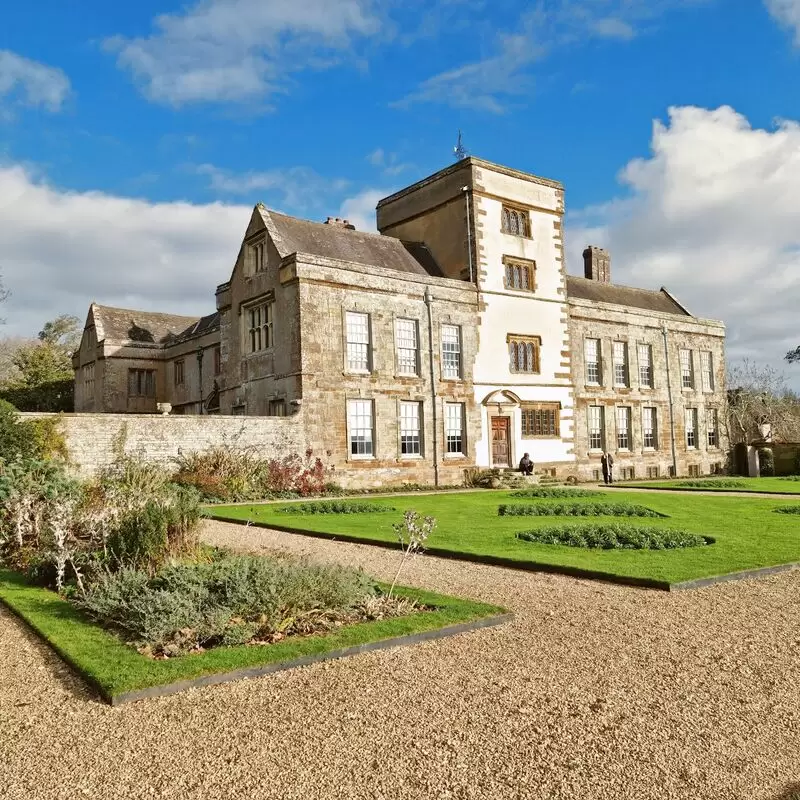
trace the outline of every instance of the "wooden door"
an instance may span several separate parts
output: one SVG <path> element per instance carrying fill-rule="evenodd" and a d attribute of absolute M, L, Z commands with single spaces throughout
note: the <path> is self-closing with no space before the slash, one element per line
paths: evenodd
<path fill-rule="evenodd" d="M 497 467 L 510 467 L 510 419 L 507 417 L 491 417 L 492 447 L 492 466 Z"/>

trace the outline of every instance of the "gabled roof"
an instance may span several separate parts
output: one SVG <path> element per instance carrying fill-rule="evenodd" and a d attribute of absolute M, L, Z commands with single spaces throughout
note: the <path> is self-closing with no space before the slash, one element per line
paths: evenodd
<path fill-rule="evenodd" d="M 662 313 L 676 314 L 683 316 L 693 316 L 672 297 L 663 287 L 657 291 L 636 288 L 612 284 L 575 276 L 567 276 L 567 300 L 574 298 L 647 310 Z"/>
<path fill-rule="evenodd" d="M 149 312 L 98 305 L 93 303 L 91 309 L 98 334 L 98 340 L 106 339 L 148 344 L 170 344 L 176 341 L 211 331 L 219 325 L 219 315 L 215 313 L 201 318 L 155 312 Z"/>
<path fill-rule="evenodd" d="M 261 215 L 281 258 L 297 253 L 328 258 L 384 268 L 406 273 L 444 277 L 442 272 L 427 247 L 420 243 L 402 241 L 393 237 L 347 229 L 340 225 L 319 223 L 296 218 L 268 210 L 260 204 L 257 208 Z"/>

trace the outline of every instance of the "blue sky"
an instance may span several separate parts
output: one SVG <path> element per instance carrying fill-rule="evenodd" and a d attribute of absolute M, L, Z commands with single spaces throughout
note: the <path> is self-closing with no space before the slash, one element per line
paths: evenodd
<path fill-rule="evenodd" d="M 213 303 L 213 285 L 226 279 L 251 206 L 256 202 L 313 219 L 344 212 L 366 228 L 377 198 L 448 164 L 459 127 L 472 154 L 561 181 L 566 187 L 571 272 L 580 271 L 579 252 L 589 239 L 612 250 L 615 280 L 656 288 L 664 283 L 698 315 L 726 319 L 732 358 L 764 358 L 774 363 L 800 336 L 793 309 L 800 296 L 799 225 L 786 206 L 800 191 L 800 109 L 800 0 L 549 0 L 542 2 L 459 0 L 210 0 L 182 5 L 165 0 L 120 4 L 83 0 L 80 15 L 73 4 L 44 0 L 5 8 L 0 38 L 0 273 L 13 294 L 3 311 L 8 335 L 30 335 L 57 312 L 84 314 L 90 300 L 203 314 Z"/>

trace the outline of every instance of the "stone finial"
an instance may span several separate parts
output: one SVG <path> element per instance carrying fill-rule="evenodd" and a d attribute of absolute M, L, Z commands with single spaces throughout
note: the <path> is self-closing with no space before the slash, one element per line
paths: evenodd
<path fill-rule="evenodd" d="M 599 282 L 606 283 L 611 283 L 611 274 L 610 255 L 607 250 L 594 246 L 588 246 L 583 253 L 585 278 Z"/>

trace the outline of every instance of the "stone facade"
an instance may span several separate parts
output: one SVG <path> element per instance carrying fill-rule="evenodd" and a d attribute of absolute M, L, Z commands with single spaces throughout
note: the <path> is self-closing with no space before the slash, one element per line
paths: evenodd
<path fill-rule="evenodd" d="M 724 325 L 693 316 L 666 291 L 637 290 L 612 284 L 610 254 L 599 248 L 587 248 L 584 279 L 566 275 L 563 239 L 564 190 L 561 183 L 469 157 L 378 202 L 378 234 L 358 232 L 343 219 L 314 224 L 255 206 L 229 279 L 216 288 L 216 313 L 198 320 L 91 305 L 83 342 L 75 357 L 77 411 L 154 412 L 160 403 L 170 403 L 175 413 L 293 419 L 305 441 L 330 465 L 334 481 L 350 487 L 400 483 L 461 483 L 465 466 L 512 468 L 528 452 L 541 473 L 596 479 L 600 452 L 614 451 L 619 477 L 713 472 L 724 460 L 721 418 L 712 437 L 713 410 L 721 411 L 724 394 Z M 640 384 L 639 345 L 648 345 L 651 387 Z M 587 377 L 587 340 L 597 342 L 597 374 Z M 624 383 L 613 358 L 626 353 Z M 685 387 L 685 350 L 695 372 Z M 667 363 L 673 385 L 667 390 Z"/>

